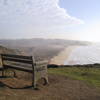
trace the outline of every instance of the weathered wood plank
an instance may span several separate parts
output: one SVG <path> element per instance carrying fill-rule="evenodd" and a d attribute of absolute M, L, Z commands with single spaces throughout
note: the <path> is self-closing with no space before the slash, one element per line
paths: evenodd
<path fill-rule="evenodd" d="M 32 56 L 29 56 L 17 55 L 5 54 L 1 54 L 2 57 L 9 57 L 22 59 L 28 59 L 32 60 Z"/>
<path fill-rule="evenodd" d="M 16 58 L 18 59 L 14 58 L 2 57 L 3 60 L 9 61 L 13 62 L 12 61 L 21 63 L 32 64 L 33 63 L 32 60 L 26 60 L 20 59 Z"/>
<path fill-rule="evenodd" d="M 30 68 L 26 68 L 17 66 L 5 65 L 4 66 L 5 70 L 6 68 L 11 69 L 9 68 L 13 69 L 23 71 L 32 73 L 34 71 Z"/>
<path fill-rule="evenodd" d="M 45 66 L 40 67 L 36 68 L 36 70 L 37 72 L 45 70 Z"/>
<path fill-rule="evenodd" d="M 46 61 L 40 61 L 36 62 L 36 66 L 44 66 L 48 64 L 48 61 L 44 60 Z"/>

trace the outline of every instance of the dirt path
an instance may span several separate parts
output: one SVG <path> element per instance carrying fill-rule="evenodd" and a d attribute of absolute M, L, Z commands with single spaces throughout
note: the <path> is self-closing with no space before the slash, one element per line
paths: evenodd
<path fill-rule="evenodd" d="M 25 89 L 11 89 L 5 86 L 5 85 L 0 87 L 0 100 L 100 100 L 100 90 L 98 90 L 94 87 L 86 85 L 86 83 L 82 82 L 83 81 L 73 80 L 63 76 L 53 75 L 50 74 L 49 77 L 49 83 L 51 83 L 47 86 L 43 86 L 39 85 L 39 90 L 32 90 L 31 88 Z M 25 86 L 26 83 L 26 86 L 31 82 L 27 81 L 26 82 L 21 80 L 22 81 L 15 79 L 2 79 L 1 81 L 0 79 L 0 83 L 8 84 L 10 83 L 14 83 L 12 84 L 13 88 L 15 83 L 15 88 L 16 86 L 18 87 Z"/>
<path fill-rule="evenodd" d="M 70 54 L 73 50 L 74 49 L 78 47 L 79 46 L 70 46 L 68 47 L 63 51 L 53 58 L 51 59 L 50 64 L 63 65 L 65 60 L 67 59 Z"/>

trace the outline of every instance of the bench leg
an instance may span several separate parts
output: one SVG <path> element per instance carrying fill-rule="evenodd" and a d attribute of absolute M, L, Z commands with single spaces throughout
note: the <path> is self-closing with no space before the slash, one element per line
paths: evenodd
<path fill-rule="evenodd" d="M 32 79 L 32 85 L 33 89 L 37 89 L 35 76 L 33 76 Z"/>
<path fill-rule="evenodd" d="M 45 85 L 49 84 L 48 79 L 48 77 L 45 77 L 44 80 L 45 83 L 43 84 Z"/>
<path fill-rule="evenodd" d="M 37 89 L 36 82 L 35 80 L 32 80 L 32 85 L 33 89 Z"/>
<path fill-rule="evenodd" d="M 2 77 L 4 77 L 5 76 L 4 71 L 3 69 L 2 71 Z"/>
<path fill-rule="evenodd" d="M 14 73 L 13 75 L 16 79 L 17 77 L 16 72 L 14 71 L 13 70 Z"/>

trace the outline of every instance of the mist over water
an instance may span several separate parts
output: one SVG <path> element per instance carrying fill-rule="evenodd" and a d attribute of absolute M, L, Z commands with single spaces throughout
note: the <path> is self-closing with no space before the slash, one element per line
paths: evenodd
<path fill-rule="evenodd" d="M 100 63 L 100 44 L 96 44 L 94 45 L 84 46 L 80 46 L 73 49 L 69 56 L 64 63 L 64 65 L 74 65 L 79 64 L 81 65 L 85 64 L 89 64 Z"/>

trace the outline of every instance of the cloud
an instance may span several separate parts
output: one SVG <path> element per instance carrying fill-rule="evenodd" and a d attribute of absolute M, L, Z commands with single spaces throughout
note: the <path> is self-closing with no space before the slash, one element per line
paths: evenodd
<path fill-rule="evenodd" d="M 83 21 L 77 18 L 70 16 L 67 11 L 63 8 L 62 9 L 59 5 L 59 0 L 5 0 L 5 3 L 4 0 L 0 0 L 0 25 L 7 27 L 6 26 L 8 25 L 14 27 L 14 26 L 20 28 L 24 28 L 26 27 L 27 29 L 33 27 L 33 29 L 35 29 L 39 27 L 46 29 L 44 28 L 48 27 L 46 28 L 53 27 L 64 27 L 62 26 L 66 27 L 70 25 L 82 24 L 83 22 Z"/>

